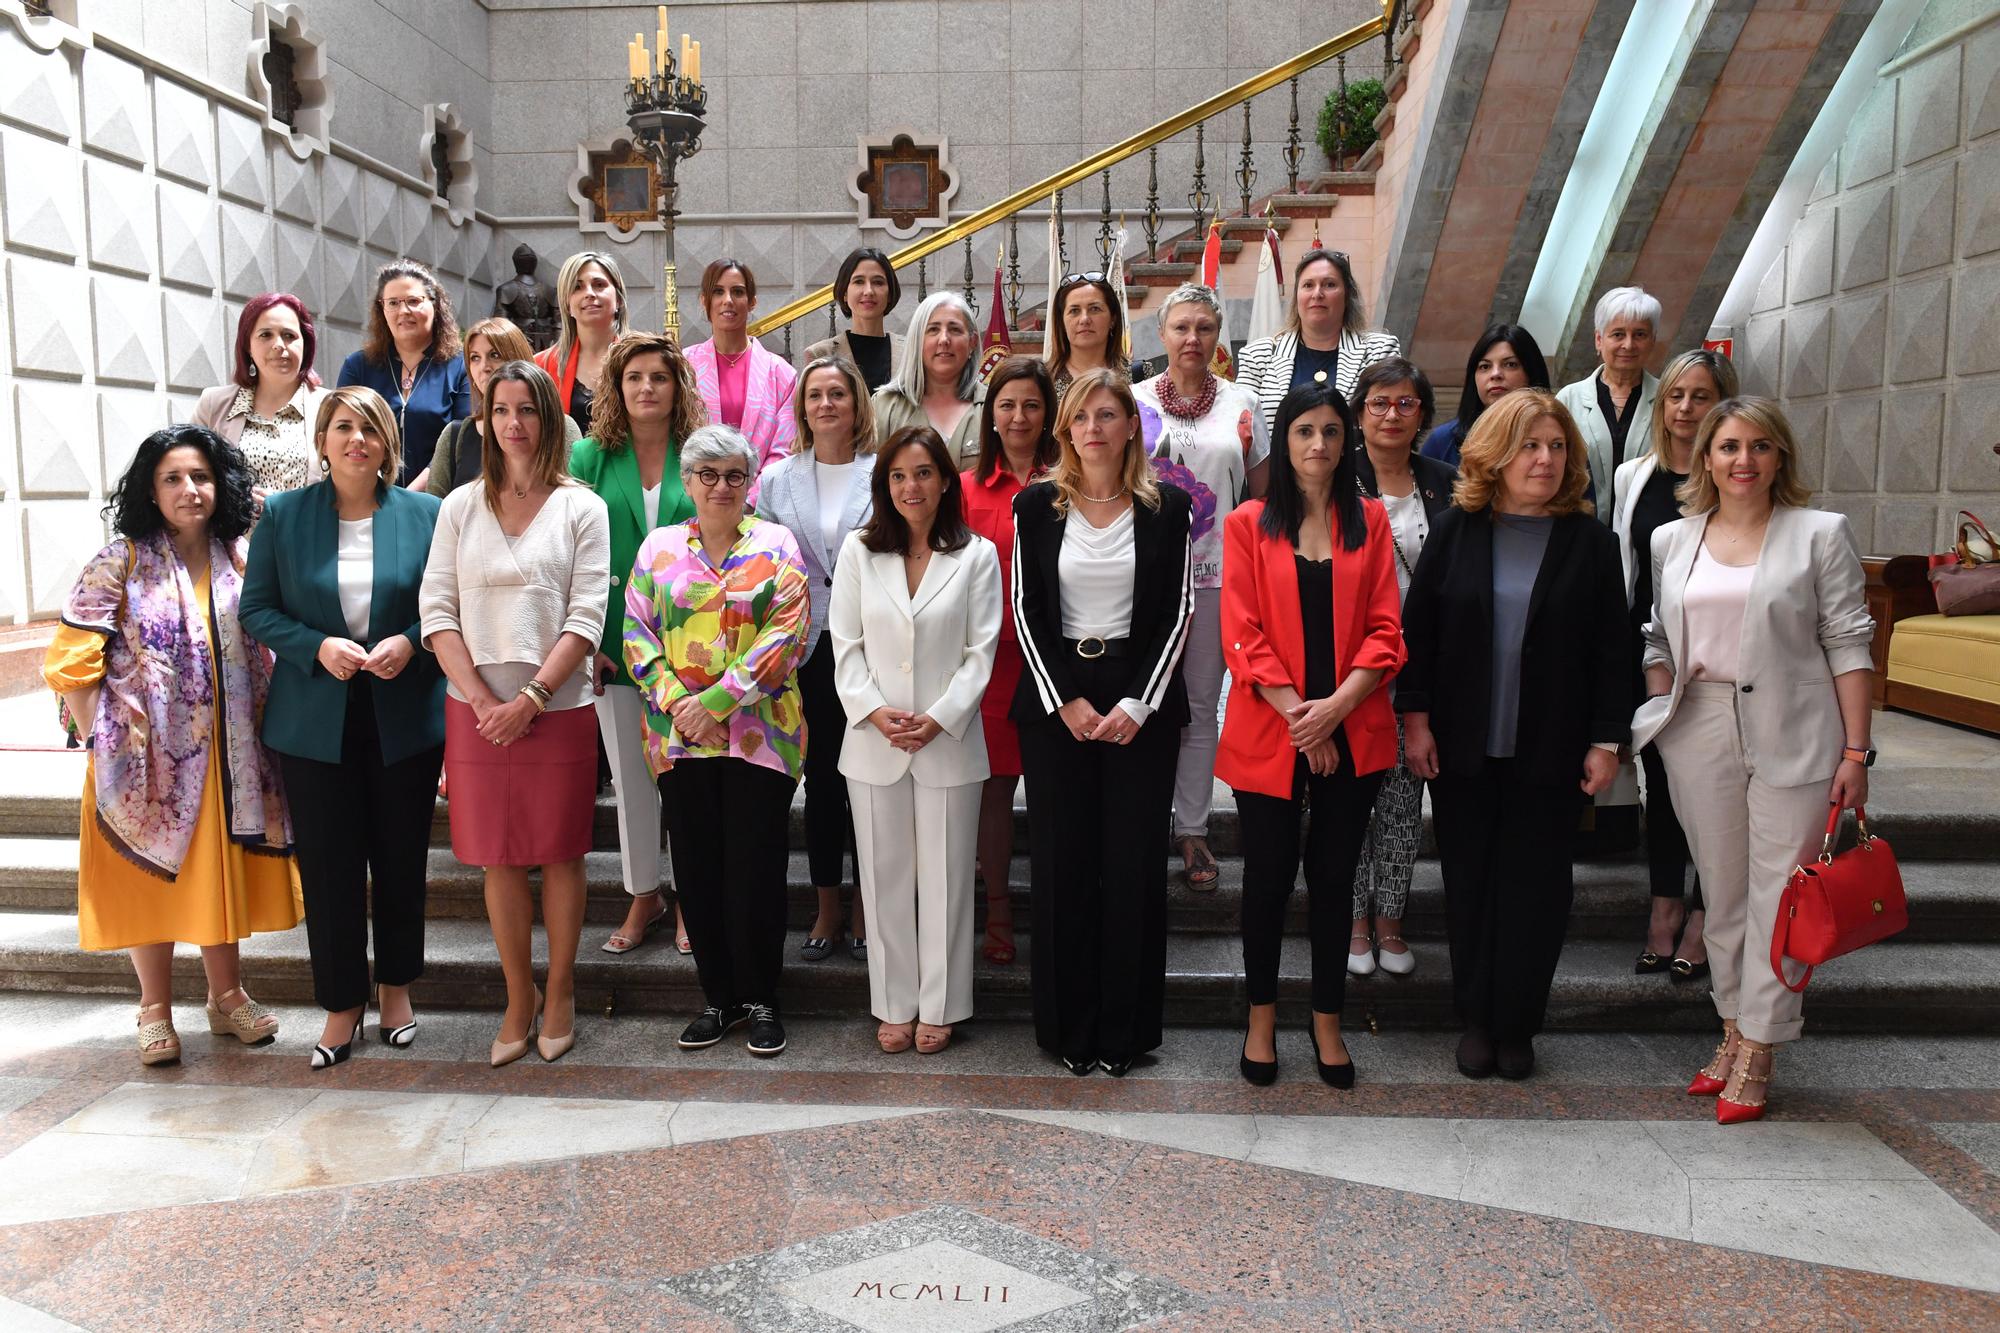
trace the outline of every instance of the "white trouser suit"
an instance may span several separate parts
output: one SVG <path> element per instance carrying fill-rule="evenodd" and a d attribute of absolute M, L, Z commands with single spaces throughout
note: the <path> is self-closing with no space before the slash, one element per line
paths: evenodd
<path fill-rule="evenodd" d="M 662 824 L 659 791 L 646 757 L 644 705 L 636 687 L 608 683 L 595 701 L 596 714 L 612 777 L 617 809 L 620 864 L 625 892 L 636 897 L 674 887 L 670 862 L 663 855 Z"/>
<path fill-rule="evenodd" d="M 990 541 L 974 536 L 958 551 L 933 551 L 915 594 L 910 593 L 902 554 L 869 552 L 855 533 L 836 560 L 827 631 L 834 643 L 836 687 L 849 724 L 838 766 L 850 785 L 860 885 L 870 930 L 868 957 L 872 1013 L 883 1022 L 947 1025 L 969 1018 L 973 1011 L 974 869 L 981 787 L 989 773 L 980 709 L 998 640 L 1002 603 L 997 555 Z M 941 732 L 914 754 L 894 747 L 869 717 L 884 708 L 932 718 Z"/>

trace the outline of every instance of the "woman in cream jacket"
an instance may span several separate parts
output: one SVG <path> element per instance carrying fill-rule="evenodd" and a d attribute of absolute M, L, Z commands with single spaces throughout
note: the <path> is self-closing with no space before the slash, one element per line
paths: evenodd
<path fill-rule="evenodd" d="M 1861 562 L 1845 516 L 1807 508 L 1791 430 L 1778 406 L 1768 399 L 1738 396 L 1719 403 L 1701 425 L 1682 497 L 1689 516 L 1657 529 L 1651 549 L 1655 594 L 1643 658 L 1648 696 L 1633 722 L 1633 749 L 1658 742 L 1703 886 L 1714 999 L 1726 1034 L 1714 1058 L 1687 1088 L 1690 1095 L 1718 1095 L 1717 1120 L 1725 1125 L 1762 1117 L 1775 1044 L 1796 1039 L 1802 1031 L 1801 997 L 1781 983 L 1768 960 L 1779 901 L 1794 865 L 1813 858 L 1830 809 L 1865 803 L 1868 787 L 1872 619 L 1865 606 Z"/>
<path fill-rule="evenodd" d="M 933 1053 L 948 1045 L 952 1024 L 971 1017 L 974 943 L 974 856 L 982 783 L 990 775 L 979 709 L 993 663 L 1003 613 L 998 558 L 992 544 L 964 524 L 956 463 L 937 431 L 920 425 L 893 433 L 878 452 L 872 476 L 873 514 L 867 525 L 849 536 L 835 567 L 828 631 L 834 645 L 836 686 L 849 724 L 838 767 L 848 780 L 864 905 L 871 932 L 867 955 L 872 1003 L 882 1050 Z"/>

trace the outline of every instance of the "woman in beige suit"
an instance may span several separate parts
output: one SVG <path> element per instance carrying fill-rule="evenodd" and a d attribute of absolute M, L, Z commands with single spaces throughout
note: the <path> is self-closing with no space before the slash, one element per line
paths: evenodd
<path fill-rule="evenodd" d="M 1800 1036 L 1802 1000 L 1773 974 L 1768 955 L 1779 901 L 1793 866 L 1812 857 L 1822 837 L 1829 806 L 1859 806 L 1867 798 L 1873 620 L 1864 606 L 1862 565 L 1847 520 L 1840 514 L 1809 509 L 1791 429 L 1778 406 L 1767 398 L 1737 397 L 1721 402 L 1701 424 L 1682 497 L 1687 517 L 1657 529 L 1652 546 L 1655 599 L 1644 633 L 1647 699 L 1634 717 L 1633 749 L 1655 741 L 1667 767 L 1705 895 L 1707 944 L 1725 1040 L 1687 1089 L 1690 1095 L 1718 1094 L 1717 1121 L 1725 1125 L 1762 1118 L 1775 1045 Z"/>
<path fill-rule="evenodd" d="M 800 362 L 802 369 L 820 358 L 841 357 L 859 369 L 870 393 L 888 383 L 901 363 L 906 340 L 902 334 L 886 332 L 885 320 L 900 301 L 901 286 L 887 255 L 876 247 L 861 247 L 849 253 L 839 268 L 833 287 L 836 305 L 849 320 L 848 328 L 806 347 Z"/>
<path fill-rule="evenodd" d="M 849 726 L 838 764 L 850 787 L 862 896 L 871 933 L 867 961 L 879 1044 L 885 1052 L 944 1050 L 954 1025 L 972 1014 L 974 930 L 973 870 L 981 788 L 990 771 L 979 710 L 993 665 L 1003 609 L 996 549 L 963 521 L 961 480 L 940 434 L 918 425 L 888 437 L 872 467 L 873 517 L 848 537 L 834 570 L 828 632 L 834 646 L 835 683 Z"/>

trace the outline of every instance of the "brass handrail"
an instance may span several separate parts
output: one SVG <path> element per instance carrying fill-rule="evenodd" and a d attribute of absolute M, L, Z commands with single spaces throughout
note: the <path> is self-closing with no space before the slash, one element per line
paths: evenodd
<path fill-rule="evenodd" d="M 1244 102 L 1383 33 L 1395 0 L 1384 0 L 1383 13 L 1187 109 L 920 240 L 890 256 L 892 266 L 899 269 L 915 263 L 1023 209 L 1158 144 L 1192 126 Z M 834 298 L 831 283 L 788 304 L 752 323 L 746 332 L 754 338 L 773 331 L 828 304 Z"/>

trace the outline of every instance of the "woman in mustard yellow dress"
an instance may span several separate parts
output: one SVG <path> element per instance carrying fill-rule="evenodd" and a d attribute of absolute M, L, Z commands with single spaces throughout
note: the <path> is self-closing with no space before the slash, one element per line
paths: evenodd
<path fill-rule="evenodd" d="M 237 941 L 253 933 L 291 929 L 303 917 L 279 768 L 259 739 L 258 724 L 270 682 L 270 655 L 243 631 L 237 612 L 253 504 L 251 472 L 237 448 L 203 427 L 176 426 L 152 434 L 141 445 L 106 509 L 117 534 L 83 569 L 44 663 L 45 681 L 61 696 L 70 727 L 91 747 L 80 824 L 78 909 L 81 946 L 93 950 L 129 949 L 140 986 L 139 1043 L 142 1065 L 173 1062 L 181 1055 L 170 1008 L 172 953 L 176 941 L 200 945 L 208 986 L 209 1030 L 255 1045 L 274 1038 L 279 1022 L 242 989 Z"/>

